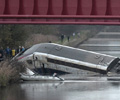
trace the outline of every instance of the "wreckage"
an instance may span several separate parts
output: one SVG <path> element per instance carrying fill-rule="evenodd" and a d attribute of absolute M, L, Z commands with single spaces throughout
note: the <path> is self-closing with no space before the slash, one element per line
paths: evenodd
<path fill-rule="evenodd" d="M 81 49 L 65 46 L 57 44 L 51 43 L 40 43 L 42 44 L 38 44 L 34 45 L 30 48 L 23 52 L 22 52 L 15 57 L 13 58 L 20 62 L 25 62 L 27 66 L 25 66 L 35 73 L 39 74 L 44 73 L 44 74 L 46 73 L 45 69 L 49 69 L 51 71 L 48 71 L 52 74 L 58 71 L 58 72 L 63 73 L 68 73 L 68 70 L 62 70 L 60 69 L 65 69 L 69 68 L 74 69 L 80 69 L 94 72 L 102 74 L 106 74 L 109 72 L 115 72 L 119 73 L 120 69 L 120 59 L 117 57 L 112 56 L 104 54 L 102 54 L 94 52 Z M 57 66 L 56 68 L 54 67 Z M 53 67 L 50 67 L 51 66 Z"/>

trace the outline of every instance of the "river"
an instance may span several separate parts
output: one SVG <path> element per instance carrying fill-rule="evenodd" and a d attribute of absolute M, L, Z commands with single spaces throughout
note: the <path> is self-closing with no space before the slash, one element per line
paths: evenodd
<path fill-rule="evenodd" d="M 119 100 L 120 96 L 120 82 L 118 81 L 97 81 L 79 80 L 74 81 L 72 80 L 68 80 L 70 81 L 60 82 L 25 82 L 18 84 L 11 85 L 6 88 L 4 88 L 0 89 L 0 100 Z"/>

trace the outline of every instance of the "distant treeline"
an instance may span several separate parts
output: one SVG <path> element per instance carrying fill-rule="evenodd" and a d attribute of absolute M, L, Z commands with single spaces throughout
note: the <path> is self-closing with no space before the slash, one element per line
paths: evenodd
<path fill-rule="evenodd" d="M 25 42 L 28 38 L 30 36 L 33 34 L 39 34 L 50 35 L 61 36 L 59 35 L 63 34 L 67 36 L 69 35 L 69 36 L 73 34 L 73 33 L 77 33 L 89 35 L 87 36 L 90 37 L 97 33 L 101 31 L 116 32 L 120 32 L 120 26 L 113 26 L 97 25 L 0 25 L 0 46 L 4 47 L 8 46 L 13 47 L 18 47 L 19 45 L 23 45 L 24 47 Z"/>

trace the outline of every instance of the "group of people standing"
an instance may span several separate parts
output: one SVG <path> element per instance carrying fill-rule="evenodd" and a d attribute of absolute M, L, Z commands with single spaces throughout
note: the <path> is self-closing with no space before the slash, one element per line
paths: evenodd
<path fill-rule="evenodd" d="M 3 61 L 5 59 L 9 59 L 13 57 L 17 54 L 25 50 L 26 49 L 22 46 L 19 46 L 17 49 L 13 48 L 11 50 L 11 47 L 10 49 L 8 45 L 5 50 L 4 48 L 3 50 L 3 47 L 0 47 L 0 61 Z"/>
<path fill-rule="evenodd" d="M 65 37 L 66 36 L 62 34 L 61 37 L 61 43 L 63 43 L 63 41 Z M 70 38 L 69 34 L 67 37 L 68 43 L 70 39 Z"/>

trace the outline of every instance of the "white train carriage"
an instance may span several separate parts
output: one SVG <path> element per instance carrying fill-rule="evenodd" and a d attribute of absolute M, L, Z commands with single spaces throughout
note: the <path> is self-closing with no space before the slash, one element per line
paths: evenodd
<path fill-rule="evenodd" d="M 103 74 L 105 74 L 115 67 L 118 67 L 119 65 L 119 61 L 120 59 L 117 57 L 112 56 L 104 54 L 102 54 L 94 52 L 81 49 L 79 49 L 71 47 L 61 45 L 52 43 L 40 43 L 42 44 L 37 44 L 33 46 L 24 52 L 20 54 L 15 57 L 18 61 L 31 61 L 31 63 L 36 60 L 43 64 L 51 64 L 49 63 L 55 64 L 67 66 L 71 68 L 75 68 L 80 69 L 91 71 Z M 34 66 L 33 67 L 34 69 Z"/>

